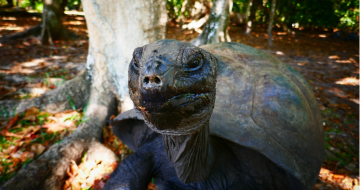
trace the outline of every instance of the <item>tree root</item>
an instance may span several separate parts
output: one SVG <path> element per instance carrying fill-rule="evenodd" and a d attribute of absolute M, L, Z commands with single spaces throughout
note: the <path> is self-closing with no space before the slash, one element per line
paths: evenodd
<path fill-rule="evenodd" d="M 7 36 L 5 36 L 0 38 L 0 43 L 6 43 L 10 42 L 14 40 L 25 38 L 32 36 L 41 36 L 41 33 L 43 28 L 41 24 L 27 30 L 20 32 Z M 65 28 L 66 27 L 62 27 L 58 36 L 56 39 L 75 39 L 79 36 L 78 35 L 70 30 Z"/>
<path fill-rule="evenodd" d="M 26 100 L 6 100 L 0 101 L 0 108 L 1 112 L 0 119 L 3 119 L 24 111 L 29 108 L 36 106 L 43 110 L 53 113 L 59 112 L 67 109 L 78 108 L 84 107 L 88 102 L 89 97 L 90 93 L 90 82 L 87 78 L 87 72 L 83 70 L 78 76 L 71 80 L 66 82 L 58 88 L 48 92 L 39 97 Z"/>
<path fill-rule="evenodd" d="M 66 178 L 66 172 L 71 163 L 72 160 L 79 162 L 84 152 L 90 148 L 101 139 L 102 128 L 106 123 L 111 115 L 116 114 L 117 106 L 115 95 L 107 91 L 108 92 L 94 93 L 98 96 L 91 98 L 97 101 L 90 104 L 91 109 L 83 116 L 90 119 L 80 125 L 73 133 L 66 137 L 59 143 L 54 145 L 37 159 L 32 162 L 22 169 L 13 177 L 4 184 L 0 189 L 0 190 L 21 189 L 42 189 L 47 190 L 58 189 L 62 189 L 62 187 Z"/>
<path fill-rule="evenodd" d="M 38 26 L 33 27 L 27 30 L 20 32 L 7 36 L 1 37 L 0 39 L 0 43 L 5 43 L 22 38 L 26 38 L 27 37 L 40 35 L 42 27 L 40 26 L 42 25 L 38 25 Z"/>

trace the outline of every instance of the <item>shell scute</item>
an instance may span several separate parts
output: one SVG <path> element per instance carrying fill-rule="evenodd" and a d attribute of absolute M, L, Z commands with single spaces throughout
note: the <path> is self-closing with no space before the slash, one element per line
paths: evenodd
<path fill-rule="evenodd" d="M 219 73 L 216 86 L 217 90 L 215 106 L 210 121 L 210 130 L 213 135 L 221 137 L 235 143 L 258 151 L 296 177 L 310 189 L 314 184 L 322 162 L 324 142 L 324 136 L 319 109 L 315 98 L 305 79 L 294 69 L 268 54 L 245 45 L 234 43 L 220 43 L 207 45 L 201 47 L 216 56 L 219 61 Z"/>

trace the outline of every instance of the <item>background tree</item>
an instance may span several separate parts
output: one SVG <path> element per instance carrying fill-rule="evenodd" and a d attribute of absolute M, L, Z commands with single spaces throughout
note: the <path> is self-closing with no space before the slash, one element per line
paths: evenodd
<path fill-rule="evenodd" d="M 132 56 L 132 52 L 135 48 L 157 40 L 165 38 L 166 9 L 164 0 L 149 1 L 145 0 L 129 1 L 108 1 L 107 4 L 100 0 L 89 1 L 83 0 L 83 5 L 88 26 L 90 42 L 87 63 L 87 70 L 77 77 L 67 82 L 59 88 L 43 95 L 43 96 L 26 101 L 9 104 L 10 107 L 17 107 L 16 113 L 22 111 L 28 107 L 36 105 L 43 109 L 49 109 L 53 111 L 61 109 L 66 109 L 71 107 L 66 97 L 71 97 L 78 107 L 83 107 L 88 104 L 87 110 L 84 117 L 89 119 L 85 122 L 80 124 L 74 132 L 59 143 L 54 145 L 37 159 L 28 165 L 3 185 L 0 189 L 60 189 L 63 184 L 66 171 L 72 160 L 78 161 L 85 151 L 89 149 L 96 141 L 100 140 L 102 128 L 106 123 L 111 115 L 121 110 L 131 109 L 133 105 L 127 94 L 127 68 Z M 116 100 L 120 100 L 118 109 Z"/>
<path fill-rule="evenodd" d="M 62 18 L 64 11 L 64 6 L 68 0 L 44 0 L 43 5 L 43 11 L 42 20 L 41 24 L 30 29 L 22 32 L 0 38 L 0 41 L 5 41 L 22 38 L 30 36 L 38 36 L 43 45 L 52 44 L 54 40 L 63 39 L 67 39 L 73 35 L 70 31 L 65 28 L 62 23 Z M 33 5 L 36 1 L 30 1 L 30 4 Z"/>
<path fill-rule="evenodd" d="M 252 12 L 256 13 L 255 12 L 255 10 L 252 10 L 253 4 L 253 0 L 249 0 L 249 1 L 246 7 L 247 7 L 246 10 L 246 14 L 245 12 L 246 18 L 246 29 L 245 33 L 246 35 L 250 35 L 251 33 L 252 21 L 253 17 L 251 17 Z"/>
<path fill-rule="evenodd" d="M 272 46 L 273 42 L 272 41 L 272 28 L 275 11 L 276 5 L 276 0 L 270 0 L 272 1 L 271 4 L 271 9 L 269 17 L 268 32 L 267 31 L 268 35 L 268 46 Z"/>
<path fill-rule="evenodd" d="M 228 33 L 229 18 L 229 14 L 232 8 L 232 0 L 214 0 L 213 3 L 209 17 L 202 32 L 197 38 L 193 39 L 190 43 L 194 45 L 198 46 L 211 43 L 226 42 L 227 42 L 231 41 L 230 37 Z"/>
<path fill-rule="evenodd" d="M 7 0 L 7 7 L 13 7 L 14 6 L 13 1 L 14 0 Z"/>

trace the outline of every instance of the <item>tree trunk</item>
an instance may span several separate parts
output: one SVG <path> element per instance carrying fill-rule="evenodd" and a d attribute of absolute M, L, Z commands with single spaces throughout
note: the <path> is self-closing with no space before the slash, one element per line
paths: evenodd
<path fill-rule="evenodd" d="M 197 38 L 193 39 L 190 43 L 197 46 L 200 46 L 205 44 L 223 42 L 227 42 L 231 41 L 228 33 L 229 15 L 230 11 L 232 8 L 232 0 L 214 0 L 213 3 L 209 18 L 202 32 Z"/>
<path fill-rule="evenodd" d="M 271 9 L 269 17 L 268 33 L 268 47 L 272 46 L 273 45 L 272 36 L 272 28 L 275 12 L 276 4 L 276 0 L 272 0 L 271 7 Z"/>
<path fill-rule="evenodd" d="M 64 183 L 66 170 L 70 165 L 71 160 L 79 161 L 84 151 L 91 149 L 101 137 L 102 128 L 108 120 L 109 116 L 115 114 L 119 110 L 116 99 L 120 99 L 121 110 L 126 110 L 132 108 L 133 104 L 130 99 L 128 94 L 127 79 L 128 65 L 132 57 L 132 52 L 135 48 L 163 38 L 165 37 L 165 26 L 167 19 L 166 13 L 165 0 L 159 0 L 149 1 L 145 0 L 129 1 L 122 1 L 112 0 L 105 3 L 101 0 L 82 1 L 88 28 L 90 41 L 89 46 L 89 52 L 87 62 L 87 70 L 82 76 L 84 82 L 90 82 L 88 90 L 88 107 L 84 117 L 90 119 L 79 125 L 72 134 L 65 138 L 59 143 L 54 145 L 37 159 L 30 163 L 2 186 L 0 190 L 11 189 L 61 189 Z M 79 87 L 73 81 L 69 81 L 68 85 L 72 86 L 75 92 Z M 55 95 L 50 103 L 57 102 L 57 96 Z M 56 94 L 60 94 L 63 92 L 58 92 Z"/>
<path fill-rule="evenodd" d="M 40 36 L 40 40 L 43 45 L 53 44 L 53 40 L 66 39 L 73 35 L 71 31 L 66 29 L 62 24 L 62 17 L 64 13 L 64 9 L 63 5 L 60 0 L 44 0 L 43 4 L 43 8 L 42 21 L 40 25 L 31 28 L 25 31 L 13 34 L 9 36 L 5 36 L 0 38 L 0 42 L 5 42 L 18 39 L 23 38 L 30 36 Z M 67 0 L 64 0 L 62 2 L 66 4 Z M 31 3 L 35 3 L 35 1 L 31 1 Z"/>
<path fill-rule="evenodd" d="M 62 0 L 61 5 L 61 12 L 63 16 L 65 14 L 64 10 L 65 11 L 66 6 L 68 2 L 68 0 Z"/>
<path fill-rule="evenodd" d="M 44 45 L 53 44 L 53 40 L 58 39 L 59 39 L 63 29 L 61 18 L 63 13 L 60 0 L 44 0 L 44 5 L 42 21 L 42 27 L 40 40 Z"/>
<path fill-rule="evenodd" d="M 30 5 L 32 8 L 33 11 L 35 8 L 35 0 L 30 0 Z"/>
<path fill-rule="evenodd" d="M 181 14 L 179 18 L 181 23 L 182 21 L 183 23 L 183 19 L 186 17 L 187 18 L 191 18 L 191 12 L 194 7 L 195 3 L 195 0 L 184 0 L 182 4 L 181 11 L 180 9 L 180 14 Z M 185 13 L 187 13 L 187 16 L 185 16 Z"/>
<path fill-rule="evenodd" d="M 253 10 L 252 9 L 253 4 L 253 0 L 249 0 L 246 10 L 246 28 L 245 35 L 251 35 L 252 20 L 250 15 L 253 13 L 249 11 Z"/>
<path fill-rule="evenodd" d="M 274 18 L 277 23 L 282 27 L 284 31 L 288 33 L 292 33 L 291 29 L 286 26 L 286 24 L 281 21 L 280 18 L 276 17 L 278 16 L 274 14 Z M 253 1 L 255 2 L 259 5 L 258 7 L 264 11 L 266 11 L 270 16 L 270 12 L 272 12 L 261 4 L 263 3 L 258 1 Z"/>
<path fill-rule="evenodd" d="M 7 0 L 7 7 L 13 7 L 14 5 L 13 4 L 13 0 Z"/>
<path fill-rule="evenodd" d="M 167 19 L 165 3 L 166 5 L 166 0 L 156 0 L 152 1 L 144 0 L 138 0 L 134 2 L 113 0 L 106 3 L 100 0 L 87 1 L 83 0 L 83 5 L 86 17 L 90 42 L 89 47 L 88 64 L 92 65 L 92 62 L 102 62 L 102 67 L 106 66 L 110 72 L 105 74 L 111 76 L 117 89 L 116 93 L 120 96 L 122 112 L 133 108 L 133 104 L 129 97 L 127 84 L 128 80 L 128 66 L 132 58 L 133 50 L 137 47 L 165 38 L 165 27 Z"/>

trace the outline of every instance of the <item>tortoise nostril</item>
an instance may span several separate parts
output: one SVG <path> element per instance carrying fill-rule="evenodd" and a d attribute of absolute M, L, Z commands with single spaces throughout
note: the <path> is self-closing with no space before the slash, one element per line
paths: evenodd
<path fill-rule="evenodd" d="M 156 84 L 160 84 L 161 82 L 161 81 L 159 77 L 155 77 L 154 81 Z"/>
<path fill-rule="evenodd" d="M 149 82 L 149 77 L 145 77 L 143 81 L 143 83 L 148 84 Z"/>

